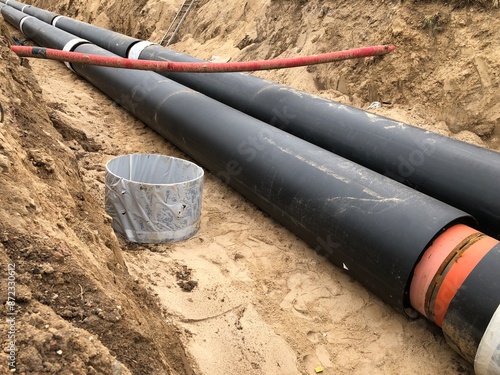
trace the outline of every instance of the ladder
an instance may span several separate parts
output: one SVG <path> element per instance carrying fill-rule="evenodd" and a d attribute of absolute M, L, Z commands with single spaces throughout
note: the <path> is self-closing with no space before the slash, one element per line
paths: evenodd
<path fill-rule="evenodd" d="M 168 38 L 167 42 L 166 42 L 165 46 L 168 46 L 173 40 L 175 36 L 194 4 L 196 0 L 184 0 L 168 29 L 161 40 L 160 45 L 163 45 L 164 41 Z"/>

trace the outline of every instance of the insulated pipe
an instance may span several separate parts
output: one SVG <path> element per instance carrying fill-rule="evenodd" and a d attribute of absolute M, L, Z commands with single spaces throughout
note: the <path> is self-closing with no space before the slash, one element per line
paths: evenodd
<path fill-rule="evenodd" d="M 482 148 L 358 109 L 247 75 L 230 73 L 214 75 L 210 74 L 161 73 L 165 76 L 252 116 L 389 177 L 472 214 L 478 222 L 481 230 L 500 239 L 500 153 Z M 86 39 L 123 57 L 134 57 L 126 54 L 125 50 L 144 60 L 199 62 L 203 61 L 148 42 L 139 42 L 135 39 L 63 16 L 56 26 Z M 108 38 L 121 41 L 120 48 L 111 48 Z"/>
<path fill-rule="evenodd" d="M 333 263 L 343 268 L 386 301 L 400 310 L 407 307 L 407 298 L 430 319 L 438 313 L 443 314 L 442 327 L 451 345 L 465 356 L 473 357 L 478 375 L 498 375 L 500 352 L 500 323 L 498 273 L 500 254 L 498 242 L 462 224 L 468 219 L 464 213 L 344 159 L 214 101 L 169 80 L 159 78 L 155 73 L 115 69 L 75 64 L 76 71 L 236 189 L 254 203 L 317 249 L 323 251 Z M 113 56 L 91 44 L 82 44 L 75 48 L 79 52 Z M 58 30 L 58 36 L 47 47 L 57 47 L 64 36 L 70 44 L 74 37 Z M 434 256 L 435 249 L 444 245 L 450 256 Z M 36 29 L 37 21 L 29 17 L 25 22 L 30 29 Z M 475 340 L 473 345 L 463 346 L 463 340 L 470 340 L 471 334 Z M 438 297 L 426 299 L 429 290 Z M 439 261 L 426 264 L 428 260 L 437 257 Z M 413 279 L 411 273 L 418 262 Z M 464 326 L 465 337 L 460 336 Z M 491 313 L 496 303 L 497 310 Z M 488 326 L 482 331 L 487 320 Z"/>
<path fill-rule="evenodd" d="M 207 63 L 203 62 L 197 63 L 174 62 L 153 60 L 141 60 L 117 57 L 105 57 L 103 56 L 64 51 L 42 47 L 20 46 L 12 46 L 11 48 L 18 56 L 23 57 L 45 58 L 73 63 L 78 63 L 129 69 L 146 70 L 150 70 L 158 72 L 209 72 L 213 73 L 251 71 L 290 68 L 294 67 L 311 65 L 356 58 L 381 55 L 388 53 L 394 50 L 394 46 L 385 45 L 383 46 L 374 46 L 327 53 L 319 55 L 315 55 L 282 59 L 243 62 L 221 63 Z"/>
<path fill-rule="evenodd" d="M 84 35 L 88 35 L 94 38 L 100 38 L 103 45 L 101 47 L 110 51 L 115 51 L 116 54 L 121 57 L 127 57 L 130 49 L 133 45 L 140 42 L 141 40 L 134 38 L 115 32 L 110 31 L 106 32 L 106 39 L 102 39 L 100 37 L 100 34 L 107 29 L 97 28 L 92 25 L 63 16 L 58 16 L 52 21 L 52 25 L 68 32 L 76 36 Z"/>

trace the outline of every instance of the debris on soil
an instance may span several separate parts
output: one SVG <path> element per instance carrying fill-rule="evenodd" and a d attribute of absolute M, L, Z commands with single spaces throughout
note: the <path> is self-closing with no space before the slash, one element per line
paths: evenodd
<path fill-rule="evenodd" d="M 198 286 L 198 281 L 194 280 L 191 279 L 192 275 L 192 269 L 188 268 L 186 265 L 182 265 L 178 271 L 176 271 L 177 284 L 183 291 L 187 292 L 191 292 L 194 288 Z"/>

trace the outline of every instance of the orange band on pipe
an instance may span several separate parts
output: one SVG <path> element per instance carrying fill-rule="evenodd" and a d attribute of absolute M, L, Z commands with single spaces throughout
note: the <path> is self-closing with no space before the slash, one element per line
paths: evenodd
<path fill-rule="evenodd" d="M 451 253 L 467 238 L 475 234 L 479 234 L 479 231 L 462 224 L 458 224 L 444 231 L 439 237 L 435 239 L 431 246 L 425 252 L 422 258 L 415 268 L 414 273 L 410 287 L 410 300 L 412 307 L 428 318 L 432 318 L 426 313 L 426 296 L 431 283 Z"/>
<path fill-rule="evenodd" d="M 500 242 L 496 239 L 486 236 L 484 236 L 465 250 L 460 256 L 453 260 L 440 286 L 434 301 L 433 306 L 429 306 L 433 312 L 435 323 L 441 327 L 450 303 L 468 276 L 488 252 Z"/>

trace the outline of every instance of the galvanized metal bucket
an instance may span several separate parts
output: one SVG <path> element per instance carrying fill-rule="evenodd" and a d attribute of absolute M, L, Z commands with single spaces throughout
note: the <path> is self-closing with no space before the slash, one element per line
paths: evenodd
<path fill-rule="evenodd" d="M 204 170 L 192 162 L 173 157 L 153 154 L 132 154 L 117 157 L 111 160 L 106 165 L 105 211 L 113 218 L 112 226 L 116 233 L 132 242 L 145 243 L 160 243 L 184 240 L 192 236 L 199 230 L 202 201 Z"/>

